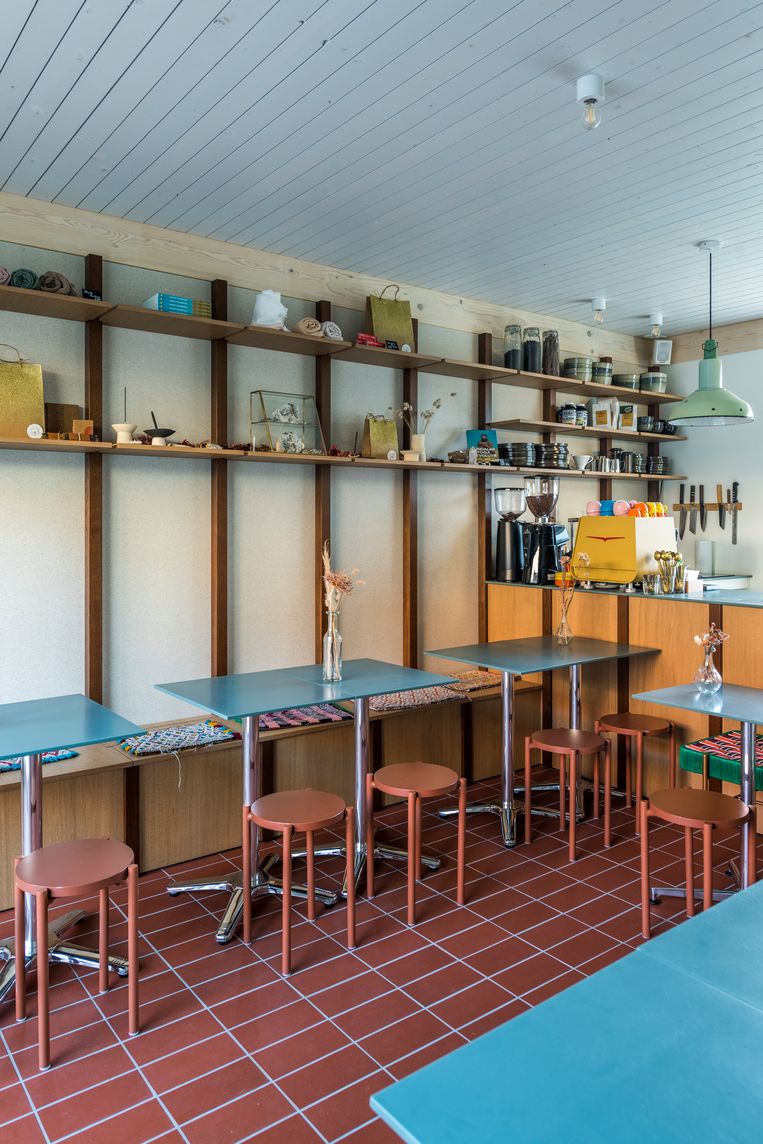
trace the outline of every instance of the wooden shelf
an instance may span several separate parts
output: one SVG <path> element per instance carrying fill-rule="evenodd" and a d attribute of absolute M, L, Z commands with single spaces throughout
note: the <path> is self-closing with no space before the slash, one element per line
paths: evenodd
<path fill-rule="evenodd" d="M 597 382 L 582 382 L 569 378 L 522 371 L 502 370 L 499 373 L 497 368 L 492 376 L 493 381 L 542 391 L 552 389 L 573 395 L 615 397 L 629 404 L 657 405 L 684 400 L 681 396 L 669 393 L 653 393 Z"/>
<path fill-rule="evenodd" d="M 272 328 L 250 325 L 228 336 L 226 340 L 232 344 L 315 357 L 343 352 L 352 348 L 352 342 L 340 341 Z"/>
<path fill-rule="evenodd" d="M 139 306 L 117 305 L 110 309 L 100 318 L 104 325 L 126 329 L 210 341 L 225 338 L 241 330 L 241 324 L 200 317 L 156 311 Z"/>
<path fill-rule="evenodd" d="M 510 381 L 516 380 L 517 371 L 498 366 L 490 366 L 482 364 L 451 359 L 444 359 L 431 365 L 420 367 L 421 372 L 456 378 L 472 380 Z"/>
<path fill-rule="evenodd" d="M 423 369 L 429 366 L 437 364 L 444 359 L 422 354 L 406 352 L 356 344 L 336 355 L 338 360 L 352 362 L 358 364 L 378 366 L 399 369 Z"/>
<path fill-rule="evenodd" d="M 146 445 L 136 442 L 130 445 L 107 443 L 105 447 L 116 455 L 129 456 L 136 456 L 183 459 L 222 460 L 236 460 L 243 459 L 248 455 L 242 450 L 220 449 L 212 449 L 174 444 L 163 446 Z"/>
<path fill-rule="evenodd" d="M 30 451 L 64 453 L 107 453 L 113 448 L 112 444 L 108 442 L 74 441 L 51 439 L 34 440 L 27 438 L 0 438 L 0 449 Z"/>
<path fill-rule="evenodd" d="M 92 301 L 88 299 L 44 291 L 19 288 L 3 285 L 0 289 L 0 309 L 7 311 L 37 316 L 84 322 L 100 317 L 113 308 L 113 303 Z"/>
<path fill-rule="evenodd" d="M 600 439 L 613 439 L 667 442 L 686 440 L 686 436 L 618 429 L 585 428 L 557 422 L 520 419 L 492 422 L 490 428 L 521 432 L 556 433 L 562 436 L 574 435 Z"/>

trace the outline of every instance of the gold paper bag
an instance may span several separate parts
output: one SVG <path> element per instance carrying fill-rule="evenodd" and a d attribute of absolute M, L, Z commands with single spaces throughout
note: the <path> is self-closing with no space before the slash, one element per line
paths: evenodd
<path fill-rule="evenodd" d="M 386 459 L 391 451 L 398 452 L 398 438 L 397 425 L 394 420 L 367 416 L 364 425 L 362 452 L 362 456 L 369 458 Z"/>
<path fill-rule="evenodd" d="M 397 343 L 398 349 L 406 345 L 415 350 L 410 302 L 396 298 L 400 288 L 395 285 L 384 287 L 380 295 L 370 295 L 367 299 L 367 303 L 372 332 L 382 342 L 392 341 Z M 395 289 L 395 298 L 385 298 L 384 293 L 390 289 Z"/>
<path fill-rule="evenodd" d="M 42 370 L 41 364 L 35 364 L 23 361 L 16 347 L 6 346 L 17 354 L 18 361 L 0 360 L 0 437 L 13 438 L 26 438 L 28 425 L 35 423 L 45 427 Z"/>

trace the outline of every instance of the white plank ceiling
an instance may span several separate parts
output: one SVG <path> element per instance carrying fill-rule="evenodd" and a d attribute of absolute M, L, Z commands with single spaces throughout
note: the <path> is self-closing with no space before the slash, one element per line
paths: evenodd
<path fill-rule="evenodd" d="M 763 315 L 763 0 L 125 0 L 17 0 L 4 6 L 0 54 L 0 182 L 5 190 L 421 285 L 588 322 L 594 294 L 608 298 L 607 326 L 632 333 L 646 333 L 646 314 L 662 309 L 667 332 L 703 328 L 707 310 L 707 263 L 694 244 L 705 237 L 725 240 L 716 264 L 716 324 Z M 578 75 L 598 70 L 608 83 L 601 128 L 584 132 L 574 86 Z"/>

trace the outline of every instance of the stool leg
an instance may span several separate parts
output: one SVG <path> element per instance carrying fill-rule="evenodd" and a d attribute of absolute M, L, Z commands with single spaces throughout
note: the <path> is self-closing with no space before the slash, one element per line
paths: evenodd
<path fill-rule="evenodd" d="M 38 1062 L 40 1070 L 47 1070 L 50 1066 L 49 1021 L 49 999 L 48 976 L 49 972 L 48 949 L 48 891 L 41 891 L 36 894 L 37 981 L 38 999 Z"/>
<path fill-rule="evenodd" d="M 109 990 L 108 968 L 109 926 L 109 899 L 108 888 L 99 890 L 99 991 L 102 995 Z"/>
<path fill-rule="evenodd" d="M 686 911 L 688 917 L 693 917 L 695 913 L 693 847 L 692 831 L 690 827 L 685 827 L 685 859 L 686 881 Z"/>
<path fill-rule="evenodd" d="M 128 987 L 129 1031 L 131 1035 L 136 1035 L 140 1032 L 139 1019 L 139 969 L 138 946 L 138 868 L 137 864 L 132 864 L 128 867 L 127 876 L 128 898 Z"/>
<path fill-rule="evenodd" d="M 713 865 L 713 838 L 712 834 L 713 828 L 711 823 L 703 823 L 703 911 L 709 910 L 713 903 L 712 885 Z"/>
<path fill-rule="evenodd" d="M 576 848 L 577 774 L 577 752 L 573 751 L 570 754 L 569 806 L 569 861 L 573 863 L 576 859 Z"/>
<path fill-rule="evenodd" d="M 650 917 L 650 888 L 649 865 L 649 827 L 648 804 L 647 800 L 642 800 L 638 812 L 640 817 L 641 867 L 641 897 L 642 919 L 642 936 L 646 939 L 651 938 Z"/>
<path fill-rule="evenodd" d="M 594 816 L 597 821 L 600 817 L 600 755 L 598 751 L 593 758 L 593 802 Z"/>
<path fill-rule="evenodd" d="M 630 809 L 632 804 L 632 776 L 633 754 L 633 740 L 629 738 L 625 769 L 626 808 Z"/>
<path fill-rule="evenodd" d="M 19 886 L 14 884 L 15 929 L 14 933 L 15 945 L 15 981 L 16 1003 L 16 1020 L 20 1022 L 26 1020 L 26 978 L 25 949 L 25 896 Z M 19 857 L 14 860 L 14 869 L 18 865 Z"/>
<path fill-rule="evenodd" d="M 611 742 L 608 738 L 605 750 L 605 755 L 604 810 L 604 844 L 605 848 L 611 847 L 611 805 L 612 757 Z M 636 809 L 638 815 L 638 806 Z"/>
<path fill-rule="evenodd" d="M 756 842 L 757 838 L 756 831 L 756 811 L 753 809 L 750 813 L 748 837 L 748 863 L 749 881 L 750 885 L 754 884 L 757 879 L 757 849 Z"/>
<path fill-rule="evenodd" d="M 417 795 L 416 802 L 415 843 L 416 877 L 419 879 L 423 878 L 423 868 L 421 860 L 422 846 L 422 799 Z"/>
<path fill-rule="evenodd" d="M 636 773 L 635 790 L 637 805 L 643 798 L 643 765 L 644 743 L 644 734 L 638 733 L 636 737 Z M 638 815 L 636 814 L 634 820 L 634 833 L 638 834 Z"/>
<path fill-rule="evenodd" d="M 458 802 L 458 832 L 457 855 L 457 903 L 463 906 L 465 902 L 465 859 L 466 825 L 467 787 L 466 779 L 462 777 L 459 781 Z"/>
<path fill-rule="evenodd" d="M 415 895 L 416 873 L 415 838 L 416 814 L 416 792 L 409 792 L 408 797 L 408 883 L 407 916 L 408 925 L 413 926 L 415 922 Z"/>
<path fill-rule="evenodd" d="M 352 949 L 356 947 L 355 918 L 355 883 L 354 870 L 355 848 L 354 808 L 346 806 L 345 814 L 346 838 L 345 842 L 346 850 L 346 883 L 347 913 L 347 940 L 348 948 Z"/>
<path fill-rule="evenodd" d="M 525 763 L 524 768 L 525 788 L 524 811 L 524 830 L 525 844 L 530 845 L 532 837 L 531 810 L 531 759 L 532 749 L 530 736 L 525 736 Z"/>
<path fill-rule="evenodd" d="M 251 828 L 249 807 L 245 804 L 243 808 L 242 851 L 242 901 L 243 923 L 243 939 L 246 944 L 251 943 Z"/>
<path fill-rule="evenodd" d="M 367 774 L 366 779 L 366 797 L 367 814 L 366 833 L 366 892 L 369 899 L 374 898 L 374 840 L 373 817 L 373 795 L 374 787 L 372 774 Z M 358 823 L 358 830 L 363 830 L 363 825 Z"/>
<path fill-rule="evenodd" d="M 566 756 L 562 754 L 558 756 L 559 760 L 559 796 L 560 832 L 564 832 L 566 825 L 565 815 L 566 809 Z"/>
<path fill-rule="evenodd" d="M 283 831 L 282 874 L 282 974 L 287 977 L 291 972 L 291 929 L 290 925 L 291 917 L 290 907 L 292 874 L 292 827 L 286 827 Z"/>
<path fill-rule="evenodd" d="M 315 865 L 314 842 L 314 831 L 306 831 L 306 838 L 307 880 L 308 906 L 308 919 L 313 922 L 316 916 L 315 897 Z"/>
<path fill-rule="evenodd" d="M 676 728 L 675 723 L 671 722 L 670 727 L 669 758 L 669 786 L 672 788 L 676 786 L 677 777 L 676 770 Z"/>

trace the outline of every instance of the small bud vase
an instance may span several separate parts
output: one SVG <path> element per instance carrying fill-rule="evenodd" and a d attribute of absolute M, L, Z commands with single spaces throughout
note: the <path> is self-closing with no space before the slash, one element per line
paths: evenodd
<path fill-rule="evenodd" d="M 722 678 L 713 661 L 714 648 L 705 650 L 704 661 L 695 674 L 693 682 L 698 692 L 703 695 L 711 695 L 716 693 L 722 685 Z"/>
<path fill-rule="evenodd" d="M 421 433 L 422 434 L 412 434 L 411 437 L 410 447 L 411 451 L 418 453 L 418 458 L 421 462 L 426 461 L 426 443 L 425 434 Z"/>
<path fill-rule="evenodd" d="M 323 639 L 323 679 L 327 682 L 337 682 L 342 680 L 342 637 L 338 628 L 338 611 L 329 610 L 327 614 L 328 622 L 328 627 Z"/>

